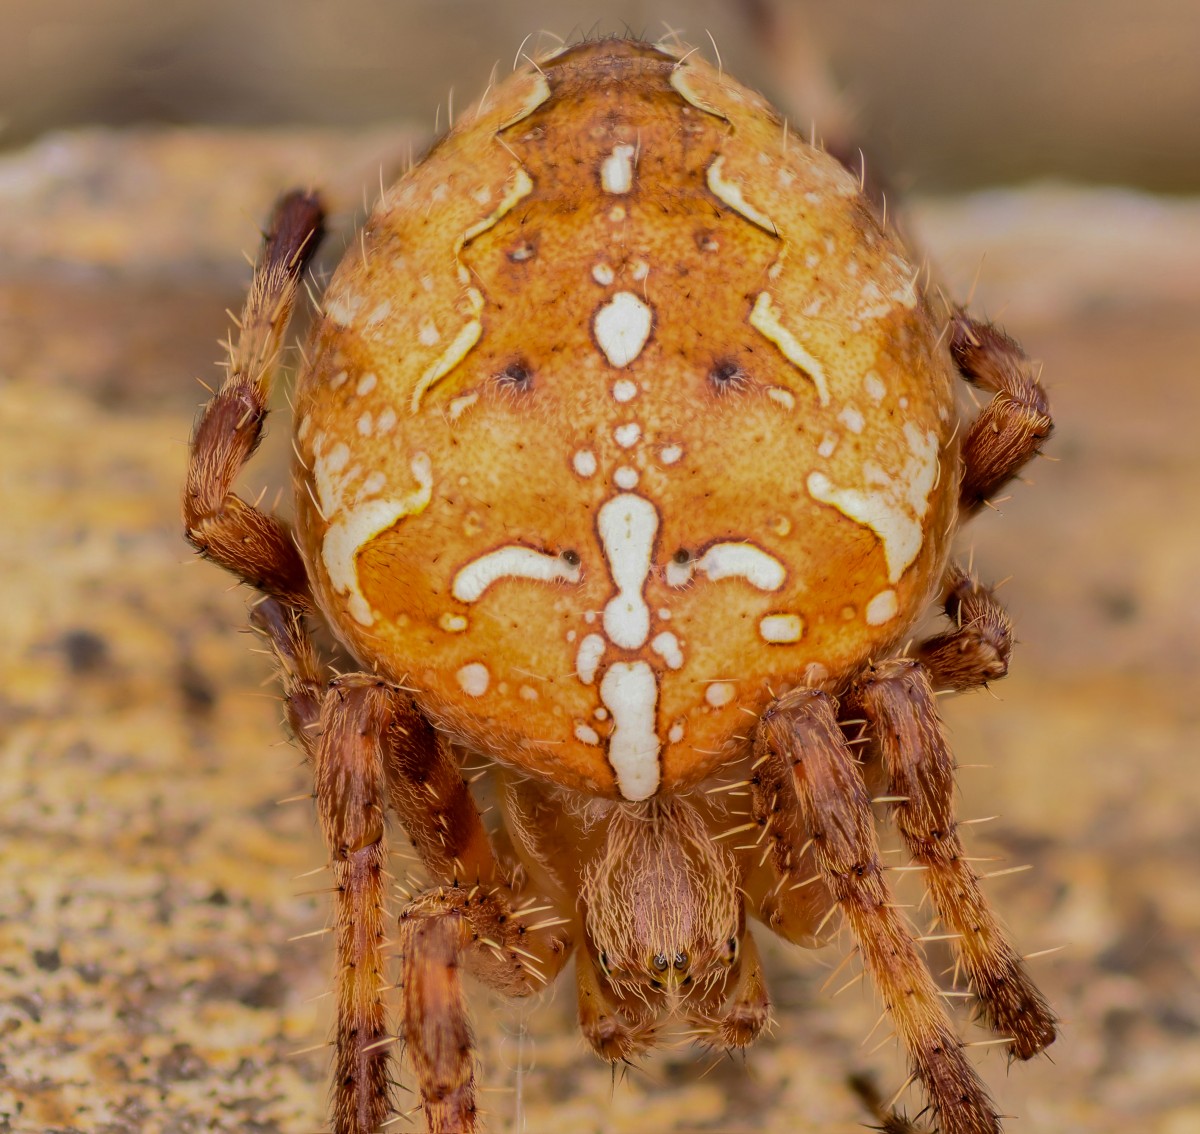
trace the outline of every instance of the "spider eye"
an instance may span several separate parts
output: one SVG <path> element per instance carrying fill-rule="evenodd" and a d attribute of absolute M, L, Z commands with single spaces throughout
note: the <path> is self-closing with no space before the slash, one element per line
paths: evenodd
<path fill-rule="evenodd" d="M 686 952 L 681 951 L 676 953 L 674 960 L 674 968 L 681 971 L 687 968 L 689 962 L 689 958 Z"/>
<path fill-rule="evenodd" d="M 574 567 L 579 565 L 581 561 L 579 554 L 573 550 L 565 550 L 560 554 L 561 559 L 569 566 Z"/>
<path fill-rule="evenodd" d="M 673 562 L 682 566 L 691 562 L 692 554 L 688 549 L 681 548 L 673 554 Z"/>
<path fill-rule="evenodd" d="M 657 954 L 652 959 L 651 963 L 653 968 L 660 973 L 665 972 L 669 966 L 668 958 L 663 954 Z"/>
<path fill-rule="evenodd" d="M 726 946 L 727 954 L 726 962 L 730 965 L 735 963 L 739 954 L 739 940 L 735 937 L 730 937 L 727 942 Z"/>
<path fill-rule="evenodd" d="M 607 978 L 612 976 L 608 955 L 606 951 L 601 951 L 598 957 L 598 962 L 603 973 Z"/>

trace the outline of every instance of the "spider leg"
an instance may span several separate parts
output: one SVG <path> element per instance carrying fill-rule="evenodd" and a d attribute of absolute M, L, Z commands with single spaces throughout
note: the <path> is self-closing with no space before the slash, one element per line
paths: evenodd
<path fill-rule="evenodd" d="M 992 591 L 953 562 L 947 570 L 943 585 L 944 609 L 954 628 L 919 644 L 917 654 L 936 688 L 962 690 L 982 686 L 1007 674 L 1013 643 L 1012 622 Z"/>
<path fill-rule="evenodd" d="M 856 683 L 850 698 L 866 717 L 878 739 L 889 778 L 888 795 L 899 798 L 889 806 L 914 863 L 925 868 L 926 880 L 945 931 L 949 934 L 990 1027 L 1003 1036 L 1010 1037 L 1009 1054 L 1022 1060 L 1031 1058 L 1055 1040 L 1055 1018 L 987 904 L 958 834 L 954 805 L 954 761 L 944 737 L 928 677 L 922 664 L 910 659 L 894 659 L 877 665 Z"/>
<path fill-rule="evenodd" d="M 400 984 L 402 991 L 402 1036 L 419 1088 L 430 1134 L 466 1134 L 475 1129 L 476 1113 L 472 1042 L 460 971 L 464 965 L 478 978 L 506 996 L 524 996 L 540 990 L 557 975 L 571 954 L 572 943 L 559 918 L 524 917 L 513 905 L 514 890 L 493 849 L 479 812 L 450 744 L 419 714 L 412 710 L 393 718 L 387 773 L 390 802 L 434 883 L 404 906 L 399 919 Z"/>
<path fill-rule="evenodd" d="M 419 1088 L 430 1134 L 465 1134 L 475 1129 L 476 1115 L 472 1041 L 460 970 L 464 965 L 478 978 L 506 996 L 524 996 L 540 990 L 557 975 L 571 954 L 572 943 L 559 918 L 523 917 L 513 904 L 513 888 L 493 849 L 480 814 L 451 747 L 418 713 L 410 712 L 394 719 L 388 766 L 389 800 L 434 883 L 404 906 L 399 923 L 400 985 L 402 989 L 402 1036 Z"/>
<path fill-rule="evenodd" d="M 878 988 L 933 1107 L 943 1134 L 998 1134 L 1001 1126 L 988 1094 L 964 1052 L 910 930 L 894 901 L 881 864 L 869 796 L 854 757 L 842 734 L 829 696 L 817 690 L 798 689 L 777 700 L 762 716 L 755 742 L 760 776 L 776 785 L 791 784 L 803 828 L 795 836 L 810 832 L 817 866 L 841 909 L 859 947 L 864 966 Z M 771 788 L 756 803 L 756 813 L 766 808 Z"/>
<path fill-rule="evenodd" d="M 392 1111 L 389 1040 L 384 995 L 386 980 L 388 853 L 385 831 L 385 754 L 388 729 L 396 709 L 397 693 L 375 676 L 354 673 L 333 681 L 322 703 L 314 769 L 316 806 L 330 854 L 334 885 L 334 917 L 337 956 L 333 1123 L 336 1134 L 368 1134 L 377 1130 Z"/>
<path fill-rule="evenodd" d="M 570 956 L 570 941 L 560 930 L 531 928 L 515 915 L 504 888 L 454 884 L 432 888 L 414 898 L 401 913 L 399 925 L 400 985 L 403 991 L 401 1032 L 419 1087 L 429 1134 L 469 1134 L 476 1129 L 476 1115 L 473 1046 L 460 971 L 464 963 L 473 974 L 507 996 L 527 995 L 545 988 Z"/>
<path fill-rule="evenodd" d="M 1031 459 L 1050 436 L 1053 426 L 1046 394 L 1028 357 L 1017 343 L 992 324 L 972 320 L 960 309 L 952 316 L 950 350 L 961 373 L 970 382 L 994 393 L 992 398 L 972 424 L 963 443 L 960 507 L 965 516 L 974 513 Z"/>
<path fill-rule="evenodd" d="M 303 561 L 284 522 L 246 503 L 231 490 L 238 473 L 259 445 L 266 417 L 270 386 L 303 271 L 321 239 L 324 224 L 321 203 L 315 195 L 294 191 L 278 203 L 242 314 L 237 344 L 231 347 L 228 374 L 219 392 L 208 402 L 194 431 L 183 500 L 185 536 L 204 557 L 212 560 L 255 587 L 300 609 L 313 608 Z"/>
<path fill-rule="evenodd" d="M 581 1030 L 588 1043 L 599 1057 L 611 1063 L 626 1062 L 647 1051 L 654 1044 L 656 1011 L 650 1010 L 649 1005 L 627 999 L 619 1003 L 610 994 L 593 958 L 592 949 L 581 949 L 576 960 L 576 977 L 578 1012 Z"/>
<path fill-rule="evenodd" d="M 715 983 L 712 993 L 715 1001 L 710 1010 L 701 1000 L 699 1011 L 688 1015 L 699 1027 L 701 1041 L 719 1049 L 744 1048 L 756 1041 L 771 1022 L 771 1003 L 760 956 L 752 934 L 748 927 L 743 932 L 740 945 L 739 968 L 731 996 L 724 982 Z"/>
<path fill-rule="evenodd" d="M 300 612 L 268 596 L 253 606 L 250 622 L 270 642 L 283 680 L 285 710 L 290 726 L 313 768 L 316 807 L 330 856 L 334 895 L 333 921 L 337 956 L 333 1110 L 334 1134 L 372 1134 L 393 1110 L 385 991 L 388 848 L 385 835 L 386 761 L 389 737 L 400 695 L 374 675 L 351 674 L 325 685 L 316 653 Z"/>
<path fill-rule="evenodd" d="M 532 925 L 512 906 L 512 889 L 492 849 L 480 815 L 450 746 L 413 706 L 405 693 L 374 675 L 350 673 L 323 687 L 316 655 L 298 612 L 268 597 L 254 606 L 252 622 L 270 640 L 283 676 L 287 717 L 314 769 L 314 793 L 334 872 L 338 966 L 333 1119 L 335 1134 L 374 1134 L 392 1113 L 390 1047 L 385 1006 L 387 858 L 384 818 L 387 805 L 397 814 L 434 884 L 411 900 L 400 913 L 399 938 L 403 1016 L 401 1035 L 419 1082 L 429 1130 L 457 1134 L 475 1129 L 474 1078 L 469 1022 L 458 970 L 464 960 L 474 974 L 507 995 L 525 995 L 543 988 L 569 958 L 571 943 L 556 919 L 537 918 Z"/>
<path fill-rule="evenodd" d="M 813 840 L 808 837 L 796 792 L 786 766 L 760 758 L 755 764 L 752 782 L 752 813 L 761 830 L 759 841 L 769 844 L 763 868 L 752 869 L 747 879 L 746 891 L 751 905 L 759 917 L 771 930 L 789 941 L 807 948 L 821 947 L 836 930 L 831 913 L 835 904 L 823 872 L 819 869 Z"/>

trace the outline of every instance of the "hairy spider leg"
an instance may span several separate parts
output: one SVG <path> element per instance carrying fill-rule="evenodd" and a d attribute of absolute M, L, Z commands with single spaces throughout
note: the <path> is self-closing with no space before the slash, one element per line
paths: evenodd
<path fill-rule="evenodd" d="M 860 707 L 879 743 L 888 775 L 888 806 L 914 864 L 925 868 L 925 879 L 941 921 L 990 1027 L 1001 1036 L 1012 1037 L 1007 1049 L 1016 1059 L 1029 1059 L 1055 1040 L 1055 1019 L 983 897 L 979 879 L 966 858 L 954 809 L 955 763 L 937 715 L 934 695 L 923 665 L 913 659 L 893 659 L 877 664 L 856 682 L 847 703 L 852 707 Z"/>
<path fill-rule="evenodd" d="M 271 642 L 283 677 L 287 718 L 313 766 L 318 813 L 329 850 L 334 878 L 338 969 L 333 1116 L 335 1134 L 373 1134 L 394 1110 L 390 1050 L 393 1043 L 386 1021 L 388 888 L 385 812 L 392 808 L 433 882 L 400 910 L 398 944 L 402 1017 L 400 1038 L 415 1072 L 429 1129 L 434 1134 L 474 1131 L 476 1118 L 473 1047 L 459 970 L 463 966 L 502 994 L 519 997 L 539 990 L 558 974 L 573 946 L 559 919 L 532 919 L 514 906 L 514 892 L 497 859 L 452 747 L 415 709 L 405 692 L 371 674 L 344 674 L 322 689 L 317 658 L 298 615 L 269 597 L 254 607 L 253 623 Z M 526 892 L 524 905 L 544 908 L 543 902 Z"/>
<path fill-rule="evenodd" d="M 991 589 L 969 574 L 956 563 L 951 563 L 947 568 L 943 582 L 943 609 L 953 628 L 919 643 L 916 652 L 935 688 L 945 690 L 963 690 L 981 687 L 1007 675 L 1013 644 L 1013 629 L 1011 620 Z"/>
<path fill-rule="evenodd" d="M 232 484 L 261 441 L 271 385 L 303 273 L 323 234 L 323 208 L 317 195 L 294 190 L 278 202 L 240 319 L 236 345 L 230 344 L 228 372 L 220 391 L 208 402 L 193 433 L 183 501 L 186 539 L 206 558 L 222 566 L 252 586 L 301 610 L 313 609 L 306 569 L 287 523 L 244 502 L 232 489 Z"/>
<path fill-rule="evenodd" d="M 969 428 L 961 453 L 960 508 L 964 516 L 973 514 L 1026 464 L 1049 438 L 1053 428 L 1047 396 L 1027 355 L 1013 339 L 991 323 L 973 320 L 960 309 L 951 316 L 950 350 L 963 377 L 973 384 L 992 392 L 993 396 Z"/>
<path fill-rule="evenodd" d="M 763 714 L 756 738 L 756 752 L 763 762 L 756 771 L 755 810 L 763 821 L 770 800 L 790 787 L 799 805 L 794 815 L 800 821 L 793 837 L 798 843 L 811 838 L 816 863 L 853 934 L 865 966 L 880 994 L 937 1116 L 942 1134 L 999 1134 L 1000 1122 L 992 1103 L 951 1024 L 938 991 L 890 889 L 880 861 L 870 797 L 854 757 L 842 733 L 830 696 L 818 690 L 798 689 L 781 697 Z"/>

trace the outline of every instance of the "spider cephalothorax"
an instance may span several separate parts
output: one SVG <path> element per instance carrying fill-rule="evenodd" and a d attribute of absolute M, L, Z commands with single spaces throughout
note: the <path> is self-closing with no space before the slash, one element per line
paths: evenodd
<path fill-rule="evenodd" d="M 198 427 L 184 508 L 192 542 L 265 593 L 254 617 L 281 659 L 291 724 L 310 758 L 335 875 L 340 960 L 335 1119 L 338 1132 L 373 1132 L 388 1116 L 386 813 L 399 819 L 431 879 L 399 912 L 401 1033 L 433 1131 L 475 1128 L 473 1067 L 458 962 L 512 995 L 537 989 L 576 951 L 581 1027 L 601 1056 L 622 1060 L 652 1044 L 662 1015 L 684 1017 L 714 1044 L 748 1045 L 768 1022 L 769 1000 L 747 921 L 754 918 L 794 942 L 816 945 L 847 923 L 946 1132 L 997 1131 L 1000 1123 L 954 1032 L 880 866 L 867 784 L 882 790 L 985 1017 L 1025 1059 L 1054 1039 L 1053 1019 L 984 902 L 955 830 L 952 760 L 936 718 L 934 688 L 968 688 L 1004 674 L 1012 642 L 1007 619 L 986 588 L 946 562 L 954 528 L 1034 454 L 1051 429 L 1043 394 L 1017 345 L 959 310 L 936 316 L 907 253 L 842 164 L 796 137 L 759 97 L 695 58 L 665 47 L 621 40 L 568 48 L 500 84 L 382 198 L 329 285 L 296 393 L 297 531 L 237 501 L 229 487 L 261 430 L 269 368 L 321 221 L 317 200 L 299 193 L 281 202 L 247 308 L 229 379 Z M 302 623 L 319 611 L 366 671 L 325 682 Z M 907 657 L 892 656 L 931 598 L 939 593 L 954 625 Z M 953 400 L 955 370 L 996 395 L 974 424 L 961 429 Z M 501 823 L 487 830 L 462 767 L 485 760 Z"/>

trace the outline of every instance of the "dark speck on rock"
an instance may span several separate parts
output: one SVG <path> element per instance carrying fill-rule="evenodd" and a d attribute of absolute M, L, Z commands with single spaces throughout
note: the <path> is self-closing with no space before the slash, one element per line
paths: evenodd
<path fill-rule="evenodd" d="M 68 631 L 62 635 L 58 643 L 65 656 L 68 666 L 72 673 L 78 674 L 93 673 L 105 663 L 109 656 L 108 645 L 102 637 L 90 630 L 81 628 Z"/>

